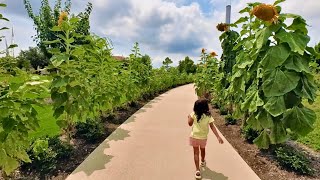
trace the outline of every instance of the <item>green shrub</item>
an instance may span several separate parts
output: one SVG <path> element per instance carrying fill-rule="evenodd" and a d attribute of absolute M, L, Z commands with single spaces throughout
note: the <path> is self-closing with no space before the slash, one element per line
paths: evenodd
<path fill-rule="evenodd" d="M 48 143 L 50 148 L 56 153 L 56 159 L 64 159 L 68 158 L 72 155 L 73 151 L 73 147 L 69 144 L 60 140 L 58 136 L 56 136 L 48 139 Z"/>
<path fill-rule="evenodd" d="M 279 164 L 283 167 L 296 172 L 299 173 L 303 174 L 312 175 L 314 172 L 314 170 L 309 159 L 307 158 L 305 154 L 296 150 L 292 147 L 288 146 L 281 146 L 276 148 L 275 153 L 276 159 Z"/>
<path fill-rule="evenodd" d="M 228 109 L 223 106 L 220 106 L 220 115 L 227 115 L 228 113 Z"/>
<path fill-rule="evenodd" d="M 73 150 L 72 146 L 65 143 L 60 140 L 58 136 L 54 136 L 56 137 L 44 138 L 40 138 L 34 141 L 29 151 L 28 150 L 28 154 L 32 162 L 30 163 L 23 163 L 21 167 L 22 169 L 33 170 L 40 173 L 41 176 L 44 176 L 49 173 L 53 171 L 57 168 L 58 160 L 61 159 L 65 158 L 69 158 Z"/>
<path fill-rule="evenodd" d="M 31 164 L 26 164 L 26 167 L 30 170 L 34 170 L 42 175 L 48 174 L 56 169 L 57 161 L 56 157 L 57 155 L 50 147 L 43 152 L 38 154 L 37 155 L 32 152 L 28 152 L 32 154 L 29 154 L 29 155 L 32 162 Z"/>
<path fill-rule="evenodd" d="M 245 127 L 241 129 L 241 134 L 242 132 L 243 136 L 247 141 L 248 142 L 252 144 L 253 144 L 253 140 L 257 138 L 259 135 L 259 131 L 257 131 L 253 129 L 248 125 L 246 126 Z"/>
<path fill-rule="evenodd" d="M 93 143 L 100 139 L 104 136 L 105 132 L 104 127 L 100 120 L 94 120 L 90 119 L 85 122 L 78 122 L 76 126 L 77 131 L 76 132 L 76 137 L 78 137 L 84 139 L 89 142 Z"/>
<path fill-rule="evenodd" d="M 218 110 L 221 106 L 220 102 L 214 99 L 213 100 L 212 98 L 211 103 L 215 109 L 216 107 Z"/>
<path fill-rule="evenodd" d="M 34 141 L 33 145 L 32 143 L 32 147 L 28 152 L 28 154 L 32 162 L 29 164 L 23 164 L 22 168 L 26 168 L 30 170 L 35 170 L 41 174 L 46 174 L 50 172 L 55 169 L 56 169 L 56 163 L 57 165 L 56 156 L 57 154 L 50 148 L 49 147 L 47 138 L 42 138 Z"/>
<path fill-rule="evenodd" d="M 225 115 L 225 125 L 233 125 L 237 124 L 237 120 L 230 114 L 229 113 L 226 117 Z"/>

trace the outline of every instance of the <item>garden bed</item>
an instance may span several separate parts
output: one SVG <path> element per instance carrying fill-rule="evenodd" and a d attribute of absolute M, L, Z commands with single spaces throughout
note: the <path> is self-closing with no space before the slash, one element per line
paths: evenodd
<path fill-rule="evenodd" d="M 320 179 L 320 153 L 314 151 L 300 144 L 293 142 L 287 143 L 292 146 L 301 151 L 306 152 L 312 163 L 315 169 L 315 177 L 300 175 L 294 172 L 291 172 L 282 168 L 278 164 L 274 159 L 274 156 L 270 152 L 266 151 L 262 151 L 258 149 L 256 145 L 248 143 L 240 134 L 240 126 L 241 122 L 238 121 L 237 125 L 232 125 L 226 126 L 225 123 L 224 117 L 219 114 L 219 110 L 215 109 L 211 110 L 212 115 L 215 120 L 215 124 L 220 131 L 228 141 L 240 155 L 244 160 L 262 180 L 268 180 L 272 179 L 277 180 L 311 180 Z"/>

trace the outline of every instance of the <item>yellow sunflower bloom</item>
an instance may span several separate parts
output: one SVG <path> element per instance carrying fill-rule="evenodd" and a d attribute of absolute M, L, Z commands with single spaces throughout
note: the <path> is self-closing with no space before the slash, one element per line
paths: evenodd
<path fill-rule="evenodd" d="M 219 31 L 223 32 L 228 30 L 228 25 L 225 23 L 219 23 L 216 27 Z"/>
<path fill-rule="evenodd" d="M 219 55 L 215 54 L 217 53 L 215 52 L 214 51 L 210 53 L 210 56 L 214 57 Z"/>
<path fill-rule="evenodd" d="M 61 12 L 59 18 L 58 22 L 58 26 L 61 26 L 62 22 L 66 20 L 67 20 L 68 16 L 68 13 L 66 12 Z"/>
<path fill-rule="evenodd" d="M 272 22 L 276 23 L 279 15 L 277 10 L 275 6 L 267 4 L 262 4 L 255 6 L 252 11 L 251 14 L 255 15 L 258 18 L 264 21 L 271 22 Z"/>

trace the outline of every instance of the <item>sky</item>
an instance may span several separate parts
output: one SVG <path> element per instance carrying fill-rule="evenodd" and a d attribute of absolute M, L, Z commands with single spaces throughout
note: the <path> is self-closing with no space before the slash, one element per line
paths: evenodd
<path fill-rule="evenodd" d="M 222 52 L 219 40 L 220 32 L 216 29 L 216 25 L 221 22 L 225 22 L 225 9 L 226 5 L 231 3 L 232 7 L 231 22 L 235 22 L 241 16 L 238 12 L 245 7 L 247 3 L 255 1 L 256 0 L 148 0 L 72 0 L 72 5 L 71 12 L 76 13 L 83 11 L 89 1 L 93 3 L 93 11 L 90 18 L 91 28 L 91 32 L 103 37 L 109 38 L 112 42 L 114 55 L 128 56 L 135 42 L 139 43 L 142 54 L 147 54 L 151 56 L 153 65 L 157 67 L 161 66 L 162 62 L 166 57 L 170 57 L 173 61 L 175 65 L 186 56 L 190 57 L 197 63 L 202 48 L 206 48 L 208 52 L 215 51 L 220 56 Z M 0 10 L 10 21 L 7 25 L 14 28 L 14 42 L 20 46 L 14 50 L 16 54 L 21 50 L 26 50 L 29 46 L 37 46 L 32 37 L 37 33 L 34 29 L 33 23 L 27 14 L 23 4 L 23 0 L 0 0 L 0 2 L 5 2 L 9 7 Z M 320 0 L 288 0 L 282 4 L 282 11 L 285 13 L 293 13 L 301 15 L 307 20 L 309 32 L 311 39 L 309 45 L 313 46 L 320 41 Z M 35 12 L 39 10 L 41 2 L 40 0 L 30 0 Z M 8 41 L 11 42 L 11 31 L 1 33 L 6 36 Z M 275 0 L 260 0 L 260 2 L 272 4 Z M 1 42 L 0 46 L 3 50 L 4 42 Z M 53 4 L 54 0 L 50 0 Z M 0 23 L 1 27 L 4 23 Z"/>

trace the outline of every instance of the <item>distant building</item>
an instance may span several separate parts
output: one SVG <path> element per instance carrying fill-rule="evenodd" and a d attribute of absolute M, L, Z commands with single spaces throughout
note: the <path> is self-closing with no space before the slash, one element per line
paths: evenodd
<path fill-rule="evenodd" d="M 122 56 L 112 56 L 115 60 L 122 61 L 126 60 L 126 57 Z"/>

